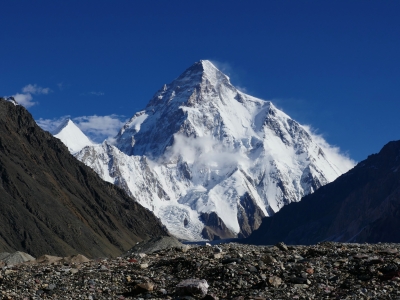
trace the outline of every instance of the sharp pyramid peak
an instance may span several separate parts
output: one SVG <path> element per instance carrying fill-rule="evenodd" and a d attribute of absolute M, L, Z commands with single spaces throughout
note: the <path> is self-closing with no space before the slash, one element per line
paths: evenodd
<path fill-rule="evenodd" d="M 222 82 L 229 83 L 229 77 L 217 68 L 211 61 L 207 60 L 200 60 L 184 71 L 177 79 L 180 85 L 182 81 L 187 82 L 185 81 L 198 82 L 204 82 L 202 81 L 207 80 L 213 83 L 218 83 Z"/>
<path fill-rule="evenodd" d="M 84 147 L 89 145 L 93 145 L 93 143 L 82 131 L 70 118 L 65 119 L 58 128 L 53 134 L 53 135 L 61 140 L 69 149 L 71 153 L 75 153 L 80 150 Z"/>
<path fill-rule="evenodd" d="M 59 126 L 51 132 L 53 135 L 57 135 L 59 133 L 66 127 L 71 125 L 75 125 L 76 126 L 74 122 L 68 117 L 69 118 L 67 118 L 61 122 Z"/>

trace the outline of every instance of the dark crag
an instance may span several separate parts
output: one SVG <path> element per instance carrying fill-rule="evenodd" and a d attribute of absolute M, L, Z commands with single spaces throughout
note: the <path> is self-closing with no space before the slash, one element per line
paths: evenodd
<path fill-rule="evenodd" d="M 291 244 L 313 244 L 321 241 L 356 242 L 366 242 L 370 243 L 385 242 L 400 242 L 400 188 L 400 141 L 394 141 L 385 145 L 379 153 L 371 155 L 351 170 L 341 176 L 333 182 L 322 187 L 312 194 L 306 196 L 299 202 L 288 205 L 272 217 L 263 219 L 261 226 L 245 242 L 257 244 L 274 244 L 281 241 Z"/>
<path fill-rule="evenodd" d="M 36 256 L 46 254 L 67 255 L 81 253 L 91 257 L 108 256 L 115 256 L 130 248 L 139 241 L 145 238 L 167 234 L 160 222 L 147 210 L 127 196 L 124 191 L 100 179 L 96 173 L 73 157 L 61 141 L 39 128 L 27 110 L 1 98 L 0 103 L 0 252 L 22 250 Z"/>

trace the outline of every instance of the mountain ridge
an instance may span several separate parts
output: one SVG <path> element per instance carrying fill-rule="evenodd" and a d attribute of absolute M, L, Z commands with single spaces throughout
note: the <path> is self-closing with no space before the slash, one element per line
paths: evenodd
<path fill-rule="evenodd" d="M 379 153 L 370 155 L 367 159 L 361 162 L 351 170 L 320 189 L 313 194 L 305 196 L 302 201 L 284 208 L 270 219 L 264 219 L 261 227 L 249 237 L 245 242 L 260 244 L 269 244 L 280 241 L 290 244 L 312 244 L 323 241 L 352 242 L 360 243 L 399 242 L 400 236 L 394 228 L 399 227 L 400 205 L 400 141 L 392 141 L 385 145 Z"/>
<path fill-rule="evenodd" d="M 168 234 L 153 214 L 127 196 L 125 192 L 114 185 L 105 182 L 91 169 L 74 158 L 63 143 L 38 127 L 29 112 L 22 106 L 0 99 L 0 252 L 11 252 L 17 250 L 28 252 L 36 257 L 45 254 L 64 256 L 80 253 L 90 257 L 115 256 L 127 250 L 137 242 L 149 237 Z"/>

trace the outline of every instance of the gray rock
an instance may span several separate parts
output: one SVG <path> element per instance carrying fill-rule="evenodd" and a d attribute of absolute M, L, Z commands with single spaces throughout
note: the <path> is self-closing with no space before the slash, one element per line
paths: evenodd
<path fill-rule="evenodd" d="M 128 251 L 124 256 L 129 256 L 135 253 L 143 253 L 148 254 L 156 252 L 162 250 L 187 247 L 186 246 L 173 237 L 163 236 L 165 237 L 159 237 L 145 240 L 137 244 Z"/>
<path fill-rule="evenodd" d="M 202 279 L 186 279 L 188 280 L 181 281 L 176 287 L 176 293 L 179 295 L 194 295 L 198 294 L 202 295 L 206 295 L 208 290 L 209 285 L 208 284 L 206 280 Z"/>
<path fill-rule="evenodd" d="M 5 264 L 10 265 L 15 265 L 26 262 L 35 260 L 35 258 L 28 254 L 23 252 L 18 251 L 5 256 L 1 259 Z"/>
<path fill-rule="evenodd" d="M 276 247 L 282 251 L 286 251 L 285 252 L 289 251 L 288 247 L 282 242 L 280 242 L 274 246 L 276 246 Z"/>
<path fill-rule="evenodd" d="M 265 255 L 263 259 L 263 260 L 266 264 L 270 264 L 275 263 L 278 261 L 275 258 L 270 255 Z"/>
<path fill-rule="evenodd" d="M 268 278 L 268 282 L 271 286 L 276 287 L 280 286 L 282 283 L 282 279 L 276 276 L 272 276 Z"/>

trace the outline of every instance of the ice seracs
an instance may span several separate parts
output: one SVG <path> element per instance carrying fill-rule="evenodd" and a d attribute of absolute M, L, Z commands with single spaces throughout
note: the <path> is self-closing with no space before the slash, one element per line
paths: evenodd
<path fill-rule="evenodd" d="M 61 140 L 68 148 L 70 152 L 74 154 L 79 151 L 86 146 L 90 146 L 94 144 L 79 128 L 72 120 L 68 118 L 52 133 L 55 137 Z"/>
<path fill-rule="evenodd" d="M 278 109 L 269 101 L 264 101 L 241 92 L 231 84 L 228 77 L 220 71 L 209 61 L 205 60 L 196 63 L 170 84 L 164 85 L 154 96 L 144 110 L 136 113 L 121 129 L 114 145 L 104 144 L 84 148 L 76 157 L 93 168 L 103 178 L 122 187 L 143 205 L 152 210 L 175 236 L 185 239 L 212 239 L 247 236 L 260 225 L 262 217 L 271 215 L 287 204 L 300 200 L 302 196 L 311 193 L 353 167 L 351 160 L 335 152 L 327 143 Z"/>

